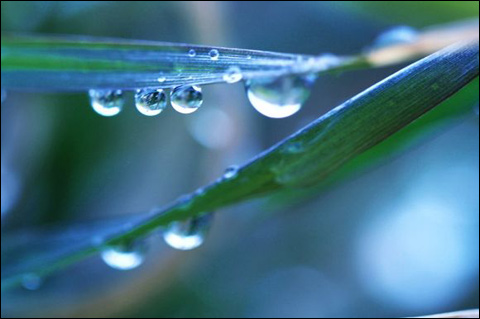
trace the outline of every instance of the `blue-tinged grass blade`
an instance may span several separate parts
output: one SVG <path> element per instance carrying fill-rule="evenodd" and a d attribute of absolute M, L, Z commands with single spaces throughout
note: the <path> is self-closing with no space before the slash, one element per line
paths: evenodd
<path fill-rule="evenodd" d="M 184 219 L 208 212 L 252 198 L 274 193 L 280 190 L 315 185 L 324 181 L 338 168 L 397 132 L 442 102 L 478 76 L 479 70 L 479 52 L 478 41 L 454 45 L 429 56 L 403 69 L 342 104 L 292 136 L 269 149 L 242 167 L 234 177 L 222 178 L 175 203 L 159 211 L 147 219 L 136 223 L 114 234 L 105 241 L 103 246 L 90 245 L 74 252 L 55 257 L 50 263 L 31 268 L 22 265 L 22 258 L 10 261 L 20 270 L 5 274 L 2 269 L 2 291 L 18 285 L 25 273 L 35 273 L 41 276 L 45 276 L 64 267 L 99 251 L 106 245 L 113 245 L 143 237 L 160 227 L 168 224 L 173 221 Z"/>
<path fill-rule="evenodd" d="M 478 39 L 478 20 L 427 29 L 420 33 L 415 41 L 371 48 L 359 55 L 347 57 L 337 57 L 330 55 L 311 56 L 239 49 L 183 44 L 71 36 L 59 37 L 2 34 L 1 41 L 1 89 L 63 91 L 84 91 L 90 89 L 137 89 L 149 87 L 169 88 L 181 85 L 198 85 L 229 82 L 223 77 L 233 68 L 240 71 L 244 79 L 272 77 L 290 74 L 323 73 L 336 73 L 354 69 L 383 66 L 412 60 L 429 54 L 460 40 L 471 39 Z"/>
<path fill-rule="evenodd" d="M 169 88 L 180 85 L 196 85 L 226 82 L 224 77 L 232 66 L 239 69 L 244 79 L 259 77 L 279 76 L 287 74 L 318 72 L 327 69 L 344 68 L 355 64 L 364 63 L 357 59 L 345 58 L 317 57 L 249 50 L 181 44 L 140 41 L 115 40 L 81 37 L 52 37 L 1 35 L 1 60 L 2 88 L 9 89 L 52 90 L 59 91 L 63 90 L 76 91 L 97 88 L 135 89 L 147 87 Z"/>

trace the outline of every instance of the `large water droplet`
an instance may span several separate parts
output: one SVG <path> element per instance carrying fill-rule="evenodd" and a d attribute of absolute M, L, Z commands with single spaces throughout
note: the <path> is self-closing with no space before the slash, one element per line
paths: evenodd
<path fill-rule="evenodd" d="M 112 268 L 119 270 L 130 270 L 138 267 L 144 262 L 146 250 L 146 243 L 142 240 L 140 241 L 136 241 L 129 244 L 124 244 L 107 248 L 101 252 L 101 256 L 103 260 L 106 264 Z"/>
<path fill-rule="evenodd" d="M 154 116 L 159 114 L 166 108 L 167 104 L 167 98 L 165 93 L 163 89 L 143 89 L 137 91 L 135 95 L 135 104 L 138 111 L 142 114 L 148 116 Z"/>
<path fill-rule="evenodd" d="M 173 108 L 180 113 L 189 114 L 194 112 L 202 105 L 203 101 L 203 96 L 201 88 L 197 86 L 180 86 L 173 89 L 171 93 L 171 103 Z"/>
<path fill-rule="evenodd" d="M 191 57 L 195 57 L 196 55 L 196 51 L 194 49 L 190 49 L 188 53 L 189 56 Z"/>
<path fill-rule="evenodd" d="M 167 244 L 176 249 L 183 250 L 191 250 L 197 248 L 203 243 L 212 223 L 213 218 L 213 214 L 210 213 L 183 221 L 172 222 L 164 232 L 163 237 Z"/>
<path fill-rule="evenodd" d="M 23 276 L 22 279 L 21 284 L 24 289 L 32 291 L 38 290 L 42 285 L 43 283 L 43 279 L 39 276 L 35 274 L 31 273 Z"/>
<path fill-rule="evenodd" d="M 237 166 L 231 166 L 227 168 L 224 173 L 223 178 L 228 179 L 230 179 L 236 177 L 238 173 L 239 167 Z"/>
<path fill-rule="evenodd" d="M 248 99 L 257 111 L 266 116 L 273 118 L 284 118 L 292 115 L 299 111 L 304 103 L 310 95 L 310 90 L 315 80 L 315 75 L 304 75 L 300 76 L 286 76 L 274 78 L 270 78 L 249 80 L 245 83 Z"/>
<path fill-rule="evenodd" d="M 375 40 L 373 46 L 376 48 L 384 47 L 398 44 L 411 43 L 415 41 L 418 37 L 418 31 L 412 27 L 406 26 L 397 26 L 386 31 L 379 35 Z"/>
<path fill-rule="evenodd" d="M 209 55 L 212 61 L 213 59 L 214 61 L 219 59 L 219 55 L 220 55 L 218 50 L 217 49 L 213 49 L 209 51 Z"/>
<path fill-rule="evenodd" d="M 123 92 L 120 90 L 90 90 L 89 93 L 92 108 L 100 115 L 108 117 L 117 115 L 122 110 L 124 105 L 124 101 Z"/>
<path fill-rule="evenodd" d="M 241 70 L 237 67 L 231 67 L 229 68 L 228 68 L 223 77 L 224 81 L 231 84 L 231 83 L 235 83 L 241 81 L 243 77 Z"/>

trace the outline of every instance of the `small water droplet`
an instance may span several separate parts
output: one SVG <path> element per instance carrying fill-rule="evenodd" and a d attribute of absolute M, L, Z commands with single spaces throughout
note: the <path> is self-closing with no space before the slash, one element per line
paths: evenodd
<path fill-rule="evenodd" d="M 122 110 L 124 105 L 124 101 L 123 92 L 120 90 L 90 90 L 89 93 L 92 108 L 100 115 L 107 117 L 114 116 L 118 114 Z"/>
<path fill-rule="evenodd" d="M 166 77 L 160 76 L 162 77 L 158 77 L 157 80 L 159 83 L 164 83 L 166 81 Z"/>
<path fill-rule="evenodd" d="M 197 86 L 180 86 L 173 89 L 170 96 L 172 107 L 178 112 L 184 114 L 189 114 L 194 112 L 202 105 L 203 101 L 203 96 L 201 88 Z"/>
<path fill-rule="evenodd" d="M 287 145 L 286 144 L 285 151 L 288 153 L 293 154 L 297 154 L 303 152 L 304 150 L 303 144 L 299 142 L 292 142 Z"/>
<path fill-rule="evenodd" d="M 167 244 L 176 249 L 181 250 L 191 250 L 197 248 L 203 243 L 212 223 L 213 218 L 213 214 L 209 213 L 204 215 L 192 218 L 185 221 L 179 221 L 171 223 L 163 233 L 163 237 Z"/>
<path fill-rule="evenodd" d="M 142 114 L 148 116 L 154 116 L 159 114 L 166 108 L 167 104 L 167 98 L 165 93 L 163 89 L 143 89 L 137 91 L 135 95 L 135 104 L 138 111 Z"/>
<path fill-rule="evenodd" d="M 237 166 L 231 166 L 227 168 L 224 173 L 223 178 L 228 179 L 230 179 L 236 177 L 238 173 L 239 167 Z"/>
<path fill-rule="evenodd" d="M 223 77 L 224 81 L 231 84 L 234 83 L 241 81 L 243 77 L 241 70 L 237 67 L 232 67 L 228 68 Z"/>
<path fill-rule="evenodd" d="M 214 61 L 219 59 L 219 51 L 217 49 L 213 49 L 209 51 L 209 55 L 212 61 L 213 59 Z"/>
<path fill-rule="evenodd" d="M 1 91 L 1 101 L 2 105 L 3 103 L 6 99 L 7 95 L 7 91 L 3 89 Z"/>
<path fill-rule="evenodd" d="M 196 55 L 196 51 L 194 49 L 190 49 L 188 53 L 189 56 L 191 57 L 195 57 Z"/>
<path fill-rule="evenodd" d="M 32 291 L 38 290 L 42 285 L 43 283 L 43 279 L 39 276 L 35 274 L 31 273 L 23 276 L 22 279 L 21 284 L 24 289 Z"/>
<path fill-rule="evenodd" d="M 274 78 L 269 78 L 249 80 L 245 83 L 248 99 L 257 111 L 266 116 L 273 118 L 284 118 L 292 115 L 299 111 L 304 103 L 310 95 L 310 90 L 316 78 L 314 75 L 304 75 L 300 76 L 286 76 Z"/>
<path fill-rule="evenodd" d="M 247 55 L 247 59 L 250 60 L 252 59 L 252 56 L 251 55 Z"/>
<path fill-rule="evenodd" d="M 377 48 L 384 47 L 398 44 L 411 43 L 415 41 L 418 37 L 418 31 L 410 26 L 398 26 L 385 31 L 375 39 L 373 47 Z"/>
<path fill-rule="evenodd" d="M 114 269 L 121 270 L 130 270 L 138 267 L 144 262 L 146 250 L 146 243 L 142 240 L 132 242 L 132 243 L 109 247 L 101 252 L 101 257 L 105 263 L 109 266 Z"/>

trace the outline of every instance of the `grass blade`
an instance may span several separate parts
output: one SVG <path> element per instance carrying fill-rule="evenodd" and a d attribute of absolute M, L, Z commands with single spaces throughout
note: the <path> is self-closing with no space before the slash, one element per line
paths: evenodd
<path fill-rule="evenodd" d="M 138 89 L 147 87 L 170 88 L 181 85 L 200 85 L 226 82 L 224 76 L 232 66 L 240 70 L 244 79 L 274 77 L 288 74 L 323 73 L 336 73 L 349 70 L 370 67 L 377 67 L 399 63 L 425 56 L 459 40 L 478 38 L 478 20 L 427 29 L 419 34 L 418 39 L 408 43 L 394 43 L 388 46 L 374 47 L 356 56 L 338 57 L 328 55 L 312 56 L 184 44 L 68 36 L 69 37 L 24 36 L 1 34 L 1 63 L 2 89 L 60 91 L 85 91 L 91 89 Z M 218 59 L 212 59 L 210 53 L 215 49 L 219 54 Z"/>

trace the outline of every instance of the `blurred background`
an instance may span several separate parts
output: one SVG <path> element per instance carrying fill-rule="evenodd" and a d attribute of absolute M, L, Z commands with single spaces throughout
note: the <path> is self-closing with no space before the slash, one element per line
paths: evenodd
<path fill-rule="evenodd" d="M 427 115 L 424 128 L 407 137 L 383 159 L 320 191 L 295 191 L 221 210 L 204 245 L 191 252 L 172 251 L 157 235 L 150 239 L 150 250 L 142 267 L 125 273 L 109 268 L 95 256 L 46 279 L 38 291 L 20 289 L 1 294 L 1 317 L 367 317 L 412 316 L 479 307 L 479 175 L 478 80 L 443 108 L 469 110 L 441 117 Z M 5 235 L 13 233 L 28 238 L 39 229 L 55 229 L 88 236 L 105 223 L 150 211 L 219 177 L 228 165 L 243 163 L 352 96 L 404 66 L 357 71 L 319 78 L 304 109 L 287 119 L 264 118 L 249 105 L 242 84 L 204 86 L 204 105 L 198 112 L 185 116 L 170 109 L 150 119 L 137 113 L 131 101 L 116 118 L 101 117 L 90 108 L 87 93 L 50 93 L 10 92 L 1 109 L 1 177 L 2 251 Z M 191 43 L 306 54 L 354 54 L 363 51 L 382 32 L 399 24 L 419 28 L 479 16 L 478 1 L 412 2 L 299 2 L 215 2 L 1 1 L 1 32 L 72 34 Z M 70 237 L 53 243 L 71 245 Z"/>

